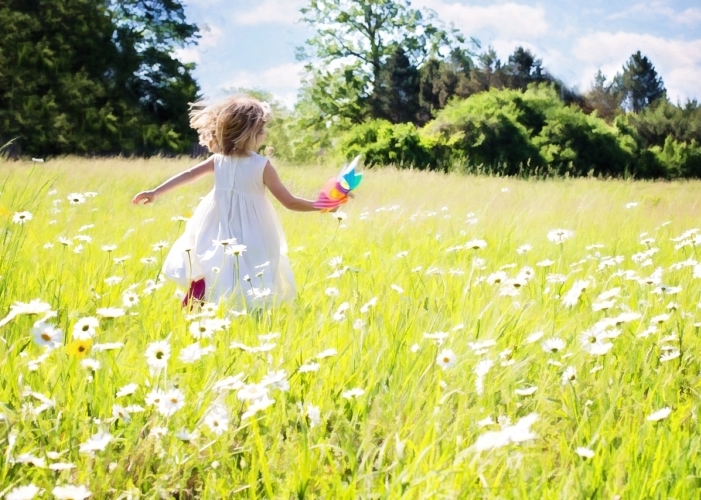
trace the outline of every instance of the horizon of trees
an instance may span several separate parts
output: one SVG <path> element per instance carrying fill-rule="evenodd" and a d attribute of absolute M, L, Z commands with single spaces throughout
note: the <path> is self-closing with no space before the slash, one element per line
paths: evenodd
<path fill-rule="evenodd" d="M 586 137 L 591 130 L 616 131 L 635 143 L 641 159 L 650 148 L 666 148 L 666 157 L 677 157 L 677 164 L 692 161 L 701 139 L 701 121 L 698 102 L 669 103 L 663 81 L 651 61 L 638 50 L 611 79 L 598 71 L 589 90 L 581 94 L 550 73 L 534 52 L 519 46 L 503 62 L 492 47 L 482 48 L 480 42 L 444 25 L 431 10 L 414 9 L 408 0 L 312 0 L 301 10 L 302 20 L 315 31 L 297 56 L 307 63 L 304 81 L 293 111 L 277 105 L 268 140 L 278 157 L 299 163 L 346 155 L 341 145 L 353 143 L 355 148 L 378 149 L 378 130 L 392 145 L 377 157 L 392 161 L 400 150 L 403 165 L 424 168 L 446 168 L 447 164 L 503 161 L 498 150 L 491 157 L 478 145 L 465 144 L 459 155 L 451 144 L 435 145 L 425 132 L 441 120 L 448 129 L 459 122 L 468 127 L 460 133 L 480 141 L 509 121 L 512 133 L 500 147 L 519 142 L 518 136 L 536 140 L 546 120 L 552 134 Z M 0 40 L 0 148 L 13 139 L 13 150 L 42 157 L 61 154 L 114 155 L 185 154 L 198 142 L 188 123 L 188 104 L 199 98 L 199 88 L 192 75 L 194 64 L 183 64 L 174 57 L 174 49 L 197 41 L 197 27 L 187 22 L 181 0 L 95 0 L 0 0 L 0 20 L 6 32 Z M 531 163 L 539 164 L 553 156 L 531 143 Z M 536 100 L 547 112 L 522 104 L 533 96 L 532 90 L 541 96 Z M 393 143 L 423 144 L 411 155 Z M 457 112 L 483 113 L 471 121 L 451 115 Z M 660 167 L 642 169 L 651 176 L 664 176 Z M 591 118 L 589 132 L 576 112 Z M 253 89 L 253 93 L 274 102 L 270 94 Z M 534 89 L 546 87 L 552 90 L 545 98 Z M 562 120 L 559 129 L 548 112 Z M 520 111 L 494 109 L 503 105 Z M 678 171 L 693 172 L 694 168 L 674 168 Z M 562 106 L 573 109 L 576 114 L 567 114 Z M 521 111 L 534 115 L 524 121 Z"/>

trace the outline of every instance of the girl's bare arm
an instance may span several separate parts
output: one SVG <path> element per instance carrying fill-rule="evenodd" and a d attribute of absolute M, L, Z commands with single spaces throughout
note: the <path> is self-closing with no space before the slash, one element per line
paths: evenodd
<path fill-rule="evenodd" d="M 210 158 L 172 177 L 153 190 L 138 193 L 133 199 L 131 203 L 138 204 L 142 201 L 146 204 L 153 202 L 156 198 L 169 191 L 177 187 L 193 182 L 206 175 L 214 172 L 214 161 L 212 156 Z"/>
<path fill-rule="evenodd" d="M 274 167 L 268 162 L 265 167 L 263 173 L 263 180 L 265 185 L 280 203 L 286 208 L 290 210 L 304 212 L 320 210 L 313 206 L 313 201 L 296 197 L 290 193 L 281 181 Z"/>

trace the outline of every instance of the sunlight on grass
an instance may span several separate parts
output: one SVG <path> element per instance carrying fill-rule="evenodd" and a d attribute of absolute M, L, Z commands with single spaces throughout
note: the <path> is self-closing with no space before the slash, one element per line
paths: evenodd
<path fill-rule="evenodd" d="M 298 301 L 254 315 L 217 303 L 189 313 L 181 308 L 175 285 L 161 281 L 160 263 L 213 180 L 204 180 L 163 197 L 153 206 L 132 207 L 130 197 L 192 164 L 190 160 L 64 159 L 43 163 L 0 163 L 0 370 L 0 444 L 0 495 L 31 484 L 48 492 L 69 485 L 90 491 L 94 498 L 355 498 L 359 497 L 536 498 L 692 498 L 699 489 L 698 410 L 701 284 L 698 182 L 671 183 L 577 180 L 532 181 L 498 178 L 449 176 L 419 171 L 370 170 L 343 217 L 288 212 L 276 204 L 289 245 L 299 293 Z M 282 165 L 277 168 L 293 193 L 310 198 L 339 167 L 307 168 Z"/>

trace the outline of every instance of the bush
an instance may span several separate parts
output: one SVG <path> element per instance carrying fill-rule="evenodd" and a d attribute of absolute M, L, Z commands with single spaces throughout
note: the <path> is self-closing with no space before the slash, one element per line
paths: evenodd
<path fill-rule="evenodd" d="M 364 163 L 369 166 L 384 165 L 394 165 L 400 168 L 413 168 L 434 170 L 439 168 L 434 155 L 429 141 L 424 141 L 415 126 L 411 123 L 393 124 L 385 120 L 373 120 L 353 127 L 343 135 L 336 146 L 336 150 L 347 159 L 361 154 L 364 158 Z"/>

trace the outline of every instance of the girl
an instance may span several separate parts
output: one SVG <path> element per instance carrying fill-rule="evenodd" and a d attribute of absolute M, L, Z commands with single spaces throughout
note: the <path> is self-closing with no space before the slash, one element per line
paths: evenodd
<path fill-rule="evenodd" d="M 264 141 L 266 123 L 271 115 L 269 105 L 247 96 L 228 96 L 210 105 L 200 102 L 191 106 L 190 125 L 199 132 L 200 142 L 215 154 L 210 158 L 169 179 L 153 190 L 138 193 L 132 200 L 134 204 L 152 202 L 163 194 L 179 186 L 193 182 L 210 173 L 214 173 L 214 189 L 204 197 L 187 223 L 183 234 L 175 241 L 163 264 L 163 275 L 190 290 L 183 303 L 187 305 L 191 299 L 217 301 L 225 296 L 244 297 L 248 306 L 269 300 L 282 301 L 293 299 L 296 294 L 293 274 L 287 257 L 287 245 L 273 206 L 264 194 L 266 186 L 286 209 L 304 212 L 317 210 L 311 201 L 293 196 L 282 183 L 275 169 L 267 159 L 255 153 Z"/>

